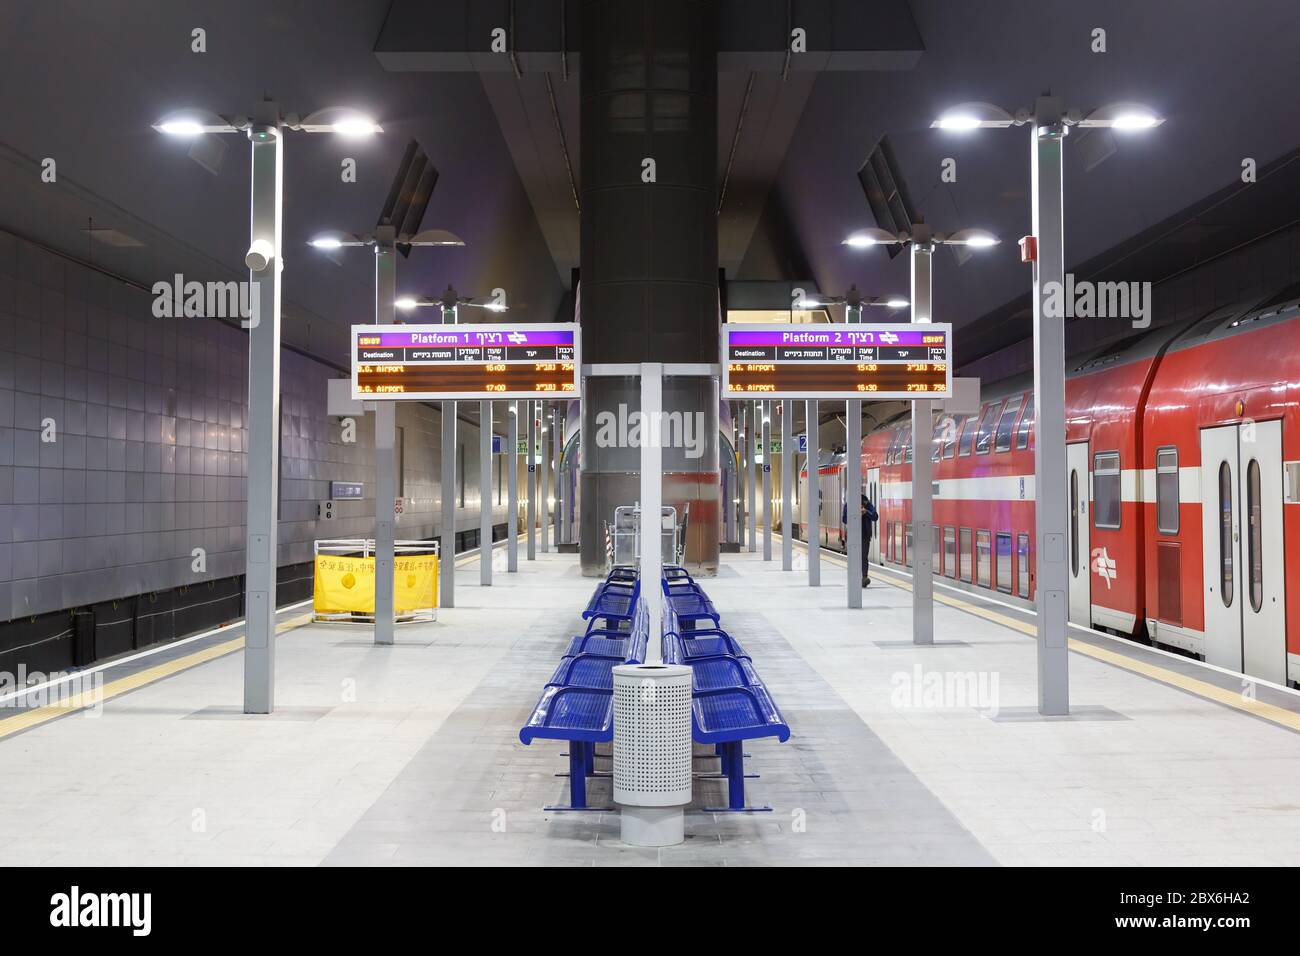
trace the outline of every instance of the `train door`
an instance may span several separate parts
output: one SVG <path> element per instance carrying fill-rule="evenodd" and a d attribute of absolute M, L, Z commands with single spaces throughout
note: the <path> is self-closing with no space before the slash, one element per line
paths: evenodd
<path fill-rule="evenodd" d="M 1091 627 L 1090 577 L 1091 573 L 1089 521 L 1089 480 L 1088 441 L 1067 444 L 1067 490 L 1069 514 L 1068 523 L 1069 569 L 1069 622 L 1086 627 Z"/>
<path fill-rule="evenodd" d="M 880 468 L 869 468 L 867 474 L 867 491 L 870 499 L 879 513 L 880 507 L 879 489 L 880 477 Z M 882 534 L 882 525 L 878 521 L 873 535 L 869 552 L 869 560 L 876 564 L 880 563 L 880 542 Z"/>
<path fill-rule="evenodd" d="M 1281 684 L 1286 683 L 1286 658 L 1283 581 L 1281 422 L 1273 421 L 1210 428 L 1201 430 L 1201 493 L 1203 522 L 1205 601 L 1205 655 L 1207 662 Z"/>

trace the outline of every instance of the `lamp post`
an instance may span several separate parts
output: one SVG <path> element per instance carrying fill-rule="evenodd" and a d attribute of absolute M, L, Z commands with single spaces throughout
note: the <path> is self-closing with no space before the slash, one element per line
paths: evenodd
<path fill-rule="evenodd" d="M 396 402 L 384 400 L 375 402 L 375 577 L 374 640 L 375 644 L 390 645 L 395 642 L 394 629 L 395 516 L 397 491 L 395 452 L 396 427 L 395 422 Z M 330 231 L 312 239 L 309 245 L 322 250 L 369 246 L 374 248 L 375 286 L 374 324 L 379 325 L 395 323 L 396 253 L 398 244 L 417 246 L 464 246 L 463 241 L 453 234 L 440 230 L 428 230 L 412 236 L 399 235 L 397 227 L 381 223 L 372 234 L 361 235 Z"/>
<path fill-rule="evenodd" d="M 851 399 L 846 402 L 846 475 L 847 479 L 845 517 L 847 536 L 846 547 L 847 569 L 847 607 L 862 608 L 862 570 L 865 566 L 862 552 L 863 544 L 860 520 L 856 511 L 862 495 L 861 454 L 862 400 Z M 819 296 L 814 300 L 805 299 L 800 305 L 807 308 L 833 304 L 844 304 L 846 323 L 861 323 L 864 307 L 904 308 L 910 304 L 908 300 L 898 296 L 864 296 L 854 284 L 844 295 L 830 298 Z"/>
<path fill-rule="evenodd" d="M 1046 715 L 1069 714 L 1068 653 L 1068 547 L 1067 468 L 1065 414 L 1064 319 L 1045 317 L 1043 305 L 1049 286 L 1064 284 L 1062 162 L 1064 141 L 1071 127 L 1107 127 L 1122 131 L 1144 130 L 1160 125 L 1164 120 L 1147 107 L 1132 103 L 1116 103 L 1087 113 L 1066 109 L 1061 98 L 1046 94 L 1036 99 L 1033 109 L 1019 109 L 1014 114 L 989 103 L 971 103 L 949 110 L 931 124 L 935 128 L 956 131 L 1029 125 L 1031 130 L 1032 229 L 1038 243 L 1033 275 L 1033 308 L 1035 424 L 1036 611 L 1039 713 Z"/>
<path fill-rule="evenodd" d="M 213 133 L 245 133 L 251 142 L 250 245 L 244 260 L 250 271 L 252 314 L 244 324 L 249 329 L 249 365 L 245 596 L 244 713 L 270 714 L 274 703 L 274 654 L 277 554 L 281 284 L 282 259 L 283 137 L 287 130 L 311 133 L 332 132 L 347 136 L 363 136 L 383 130 L 376 123 L 354 112 L 336 109 L 319 111 L 304 118 L 282 112 L 276 103 L 266 99 L 248 116 L 224 116 L 204 111 L 191 110 L 170 114 L 154 124 L 155 130 L 185 139 Z"/>
<path fill-rule="evenodd" d="M 932 399 L 912 401 L 912 465 L 913 637 L 914 645 L 930 645 L 934 644 L 932 555 L 933 513 L 932 445 L 934 428 Z M 861 248 L 879 244 L 909 244 L 911 251 L 910 261 L 912 316 L 914 323 L 932 323 L 932 256 L 935 245 L 963 245 L 969 248 L 989 248 L 1000 241 L 983 230 L 963 229 L 950 234 L 936 233 L 926 223 L 912 223 L 909 232 L 894 234 L 879 229 L 859 231 L 844 241 L 850 247 Z"/>

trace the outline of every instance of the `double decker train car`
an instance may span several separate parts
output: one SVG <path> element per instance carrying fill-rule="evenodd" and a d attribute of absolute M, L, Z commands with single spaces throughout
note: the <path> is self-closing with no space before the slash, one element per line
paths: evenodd
<path fill-rule="evenodd" d="M 1215 310 L 1192 320 L 1135 334 L 1114 346 L 1066 363 L 1067 487 L 1058 490 L 1069 502 L 1070 621 L 1180 650 L 1230 670 L 1284 685 L 1300 682 L 1300 380 L 1300 289 L 1299 284 L 1261 301 Z M 985 385 L 978 414 L 938 417 L 931 442 L 934 486 L 933 572 L 959 587 L 1000 592 L 1000 599 L 1031 605 L 1035 591 L 1033 379 L 1024 377 Z M 859 468 L 880 514 L 871 559 L 908 567 L 920 542 L 912 541 L 910 415 L 885 422 L 863 439 Z M 820 537 L 828 547 L 839 547 L 843 478 L 822 475 L 823 494 L 836 494 L 822 510 Z"/>

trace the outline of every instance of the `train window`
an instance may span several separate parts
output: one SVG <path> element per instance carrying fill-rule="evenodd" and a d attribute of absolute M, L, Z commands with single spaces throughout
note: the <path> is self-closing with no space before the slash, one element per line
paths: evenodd
<path fill-rule="evenodd" d="M 941 543 L 941 528 L 937 525 L 932 525 L 932 573 L 939 574 L 941 570 L 942 544 Z"/>
<path fill-rule="evenodd" d="M 976 533 L 976 584 L 985 587 L 991 587 L 992 573 L 992 545 L 990 532 L 986 530 L 981 530 Z"/>
<path fill-rule="evenodd" d="M 902 564 L 905 558 L 905 553 L 903 547 L 903 522 L 895 522 L 893 526 L 893 544 L 894 562 Z"/>
<path fill-rule="evenodd" d="M 986 454 L 991 450 L 994 427 L 1003 403 L 990 403 L 986 408 L 980 422 L 976 444 L 976 452 L 981 455 Z"/>
<path fill-rule="evenodd" d="M 936 418 L 932 431 L 931 446 L 932 444 L 931 461 L 936 462 L 940 460 L 943 447 L 943 440 L 944 430 L 943 426 L 944 418 L 940 416 Z"/>
<path fill-rule="evenodd" d="M 958 456 L 968 456 L 972 454 L 974 439 L 978 426 L 978 417 L 973 415 L 965 419 L 960 436 Z"/>
<path fill-rule="evenodd" d="M 947 459 L 953 459 L 956 454 L 957 441 L 965 416 L 958 415 L 943 419 L 945 425 L 944 434 L 943 457 Z"/>
<path fill-rule="evenodd" d="M 1000 532 L 996 535 L 996 570 L 995 583 L 997 590 L 1009 594 L 1012 590 L 1012 549 L 1010 533 Z"/>
<path fill-rule="evenodd" d="M 1158 533 L 1174 535 L 1179 532 L 1179 476 L 1177 450 L 1171 446 L 1156 450 L 1156 512 Z"/>
<path fill-rule="evenodd" d="M 1121 480 L 1120 457 L 1119 452 L 1104 452 L 1094 455 L 1093 480 L 1093 509 L 1094 527 L 1101 529 L 1116 529 L 1120 527 L 1121 519 Z"/>
<path fill-rule="evenodd" d="M 1033 430 L 1035 406 L 1034 396 L 1031 392 L 1027 398 L 1016 437 L 1016 449 L 1024 449 L 1028 447 Z"/>
<path fill-rule="evenodd" d="M 1224 606 L 1232 606 L 1234 595 L 1234 555 L 1232 529 L 1232 476 L 1230 467 L 1226 461 L 1220 464 L 1218 479 L 1220 529 L 1219 540 L 1220 558 L 1221 598 Z"/>
<path fill-rule="evenodd" d="M 1252 459 L 1247 468 L 1246 510 L 1247 528 L 1247 558 L 1246 571 L 1248 578 L 1248 594 L 1253 612 L 1260 612 L 1263 595 L 1262 566 L 1262 515 L 1260 477 L 1260 467 L 1257 459 Z"/>
<path fill-rule="evenodd" d="M 891 439 L 885 455 L 885 464 L 893 464 L 895 459 L 895 454 L 898 444 L 899 438 L 899 434 L 898 430 L 894 430 L 891 434 Z"/>
<path fill-rule="evenodd" d="M 1023 400 L 1021 396 L 1015 396 L 1009 399 L 999 419 L 996 432 L 995 449 L 998 452 L 1010 451 L 1018 414 Z"/>
<path fill-rule="evenodd" d="M 960 575 L 961 580 L 968 583 L 972 581 L 972 569 L 971 565 L 972 553 L 972 530 L 967 528 L 961 528 L 959 534 L 959 555 L 958 555 Z"/>
<path fill-rule="evenodd" d="M 1078 474 L 1077 470 L 1071 469 L 1069 483 L 1070 533 L 1071 555 L 1071 575 L 1077 578 L 1079 571 L 1078 519 L 1079 511 L 1079 503 Z"/>
<path fill-rule="evenodd" d="M 913 527 L 911 523 L 904 523 L 904 536 L 905 540 L 904 553 L 904 562 L 907 567 L 911 567 L 913 563 L 914 539 Z"/>
<path fill-rule="evenodd" d="M 944 528 L 944 569 L 945 575 L 955 579 L 957 571 L 956 550 L 956 533 L 954 528 L 950 526 Z"/>
<path fill-rule="evenodd" d="M 912 431 L 911 427 L 904 429 L 904 444 L 903 442 L 901 461 L 909 464 L 912 460 Z"/>
<path fill-rule="evenodd" d="M 1018 575 L 1017 594 L 1023 598 L 1028 598 L 1030 593 L 1030 563 L 1029 554 L 1030 550 L 1029 535 L 1022 533 L 1017 536 L 1017 567 Z"/>

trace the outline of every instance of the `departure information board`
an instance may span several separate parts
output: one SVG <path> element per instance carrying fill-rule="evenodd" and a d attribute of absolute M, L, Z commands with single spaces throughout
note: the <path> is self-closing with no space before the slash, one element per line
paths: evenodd
<path fill-rule="evenodd" d="M 576 323 L 550 324 L 529 323 L 514 325 L 490 324 L 444 325 L 369 325 L 352 327 L 352 394 L 354 399 L 444 400 L 543 399 L 579 395 L 580 333 Z"/>
<path fill-rule="evenodd" d="M 947 324 L 723 324 L 723 395 L 732 398 L 743 396 L 783 399 L 866 399 L 951 398 L 951 326 Z"/>

